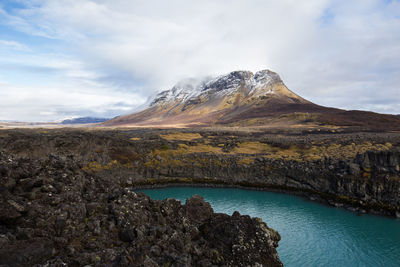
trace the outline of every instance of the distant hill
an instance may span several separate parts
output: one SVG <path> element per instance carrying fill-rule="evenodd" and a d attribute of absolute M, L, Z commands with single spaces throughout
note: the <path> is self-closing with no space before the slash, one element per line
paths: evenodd
<path fill-rule="evenodd" d="M 110 119 L 106 118 L 102 118 L 92 117 L 80 117 L 82 118 L 77 118 L 64 120 L 59 124 L 85 124 L 100 123 L 104 122 Z"/>
<path fill-rule="evenodd" d="M 172 127 L 179 126 L 187 127 L 196 126 L 211 126 L 215 125 L 230 126 L 277 126 L 281 127 L 292 126 L 324 126 L 357 127 L 372 130 L 382 131 L 387 130 L 400 130 L 400 117 L 395 115 L 387 115 L 364 111 L 349 111 L 317 105 L 299 96 L 287 88 L 278 74 L 269 70 L 262 70 L 255 73 L 248 71 L 235 71 L 225 75 L 200 81 L 193 79 L 184 80 L 175 85 L 172 89 L 164 91 L 158 94 L 147 109 L 136 113 L 117 117 L 104 123 L 105 126 L 136 126 L 147 127 L 168 126 Z"/>

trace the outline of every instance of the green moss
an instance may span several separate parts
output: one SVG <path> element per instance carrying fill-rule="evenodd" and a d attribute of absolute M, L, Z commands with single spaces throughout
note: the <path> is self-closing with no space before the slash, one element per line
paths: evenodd
<path fill-rule="evenodd" d="M 98 172 L 102 170 L 103 170 L 103 168 L 102 164 L 99 163 L 95 161 L 91 162 L 90 161 L 87 165 L 82 168 L 84 171 L 91 172 Z"/>
<path fill-rule="evenodd" d="M 338 143 L 329 145 L 313 143 L 313 145 L 304 146 L 304 145 L 284 145 L 269 144 L 261 142 L 241 142 L 235 143 L 232 149 L 224 150 L 225 144 L 215 142 L 213 146 L 207 139 L 206 142 L 192 145 L 184 144 L 180 143 L 176 149 L 171 149 L 164 145 L 152 152 L 165 158 L 173 158 L 177 156 L 188 155 L 198 153 L 230 155 L 242 154 L 249 155 L 256 155 L 271 159 L 298 161 L 316 161 L 325 158 L 332 158 L 349 159 L 354 158 L 357 154 L 366 152 L 367 151 L 385 151 L 390 149 L 391 145 L 390 143 L 380 144 L 373 144 L 370 142 L 366 142 L 359 144 L 355 144 L 343 145 Z M 238 162 L 240 164 L 250 164 L 249 158 Z"/>
<path fill-rule="evenodd" d="M 238 161 L 237 159 L 237 164 L 242 165 L 252 165 L 250 164 L 254 163 L 254 157 L 246 157 L 242 158 L 241 157 Z"/>
<path fill-rule="evenodd" d="M 169 149 L 168 145 L 167 144 L 163 144 L 160 146 L 160 150 L 165 151 Z"/>
<path fill-rule="evenodd" d="M 175 133 L 168 134 L 162 135 L 160 135 L 162 138 L 170 141 L 174 141 L 178 140 L 183 141 L 191 141 L 193 140 L 202 138 L 202 136 L 198 133 L 181 133 L 177 132 Z"/>
<path fill-rule="evenodd" d="M 111 170 L 121 168 L 122 165 L 117 161 L 116 160 L 112 160 L 107 164 L 103 165 L 100 163 L 95 161 L 91 162 L 90 162 L 85 166 L 81 169 L 87 172 L 92 172 L 90 173 L 98 172 L 106 170 Z"/>

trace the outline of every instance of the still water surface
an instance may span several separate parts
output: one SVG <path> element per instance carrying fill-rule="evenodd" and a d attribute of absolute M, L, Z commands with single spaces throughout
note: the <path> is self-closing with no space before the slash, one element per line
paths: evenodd
<path fill-rule="evenodd" d="M 354 213 L 338 208 L 329 207 L 295 196 L 277 193 L 237 189 L 182 187 L 173 187 L 160 189 L 140 190 L 154 199 L 176 198 L 183 202 L 194 194 L 202 195 L 206 201 L 210 202 L 215 212 L 231 214 L 236 210 L 240 213 L 262 218 L 268 225 L 279 232 L 282 238 L 279 244 L 278 251 L 281 260 L 285 266 L 400 266 L 400 220 L 377 216 L 367 215 L 358 216 Z"/>

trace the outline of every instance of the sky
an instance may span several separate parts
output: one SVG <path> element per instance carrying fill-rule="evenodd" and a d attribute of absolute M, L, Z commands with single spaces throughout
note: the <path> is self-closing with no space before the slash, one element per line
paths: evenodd
<path fill-rule="evenodd" d="M 288 88 L 305 98 L 319 104 L 339 108 L 369 110 L 382 113 L 400 114 L 400 0 L 394 0 L 212 0 L 193 1 L 175 0 L 74 0 L 0 0 L 0 120 L 33 121 L 55 121 L 67 118 L 90 116 L 108 118 L 141 110 L 156 93 L 170 88 L 183 78 L 225 74 L 235 70 L 249 70 L 255 72 L 262 69 L 269 69 L 278 72 Z"/>

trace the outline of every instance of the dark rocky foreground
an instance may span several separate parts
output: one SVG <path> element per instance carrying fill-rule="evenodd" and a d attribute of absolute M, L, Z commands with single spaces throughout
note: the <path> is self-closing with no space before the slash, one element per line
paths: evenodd
<path fill-rule="evenodd" d="M 0 266 L 8 266 L 189 266 L 282 266 L 276 251 L 281 236 L 259 219 L 241 215 L 236 212 L 231 216 L 214 213 L 210 205 L 198 196 L 194 196 L 183 205 L 179 201 L 172 199 L 161 201 L 152 200 L 142 193 L 135 193 L 111 179 L 99 176 L 93 176 L 82 171 L 80 165 L 71 157 L 61 157 L 50 154 L 47 159 L 16 158 L 0 153 Z"/>
<path fill-rule="evenodd" d="M 400 217 L 400 133 L 365 133 L 321 131 L 268 132 L 264 131 L 228 131 L 204 129 L 172 130 L 96 130 L 72 129 L 52 130 L 44 129 L 30 130 L 0 130 L 0 264 L 15 265 L 55 264 L 60 267 L 63 263 L 73 266 L 90 265 L 176 266 L 193 265 L 197 266 L 228 265 L 253 266 L 259 264 L 267 266 L 280 265 L 275 249 L 280 236 L 260 221 L 236 213 L 231 216 L 213 213 L 211 207 L 199 197 L 191 198 L 184 206 L 174 200 L 154 201 L 143 195 L 130 192 L 133 187 L 175 184 L 199 184 L 215 186 L 238 186 L 289 192 L 306 196 L 336 206 L 342 206 L 360 212 L 369 212 Z"/>

